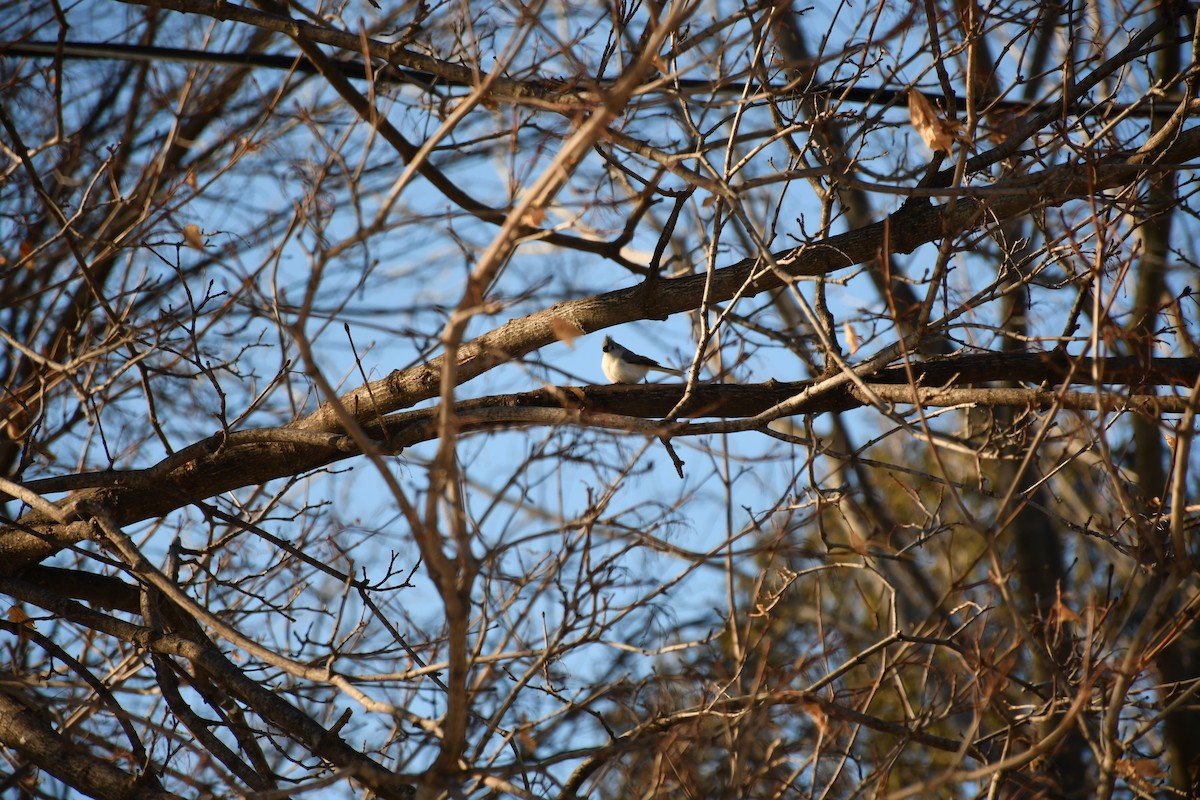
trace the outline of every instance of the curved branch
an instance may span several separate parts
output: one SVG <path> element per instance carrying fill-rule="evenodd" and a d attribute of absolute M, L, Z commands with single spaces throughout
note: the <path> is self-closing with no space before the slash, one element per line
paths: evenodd
<path fill-rule="evenodd" d="M 460 385 L 495 367 L 557 341 L 563 323 L 586 334 L 636 320 L 660 318 L 702 307 L 703 302 L 720 303 L 737 296 L 748 297 L 779 288 L 790 279 L 823 275 L 858 264 L 873 262 L 883 253 L 910 253 L 920 246 L 948 236 L 957 236 L 1037 209 L 1053 207 L 1136 181 L 1151 171 L 1169 169 L 1200 155 L 1200 126 L 1181 133 L 1153 166 L 1144 152 L 1114 155 L 1098 163 L 1070 163 L 993 184 L 987 197 L 965 197 L 937 206 L 911 201 L 878 223 L 772 254 L 783 274 L 766 267 L 759 258 L 746 258 L 711 273 L 655 281 L 594 296 L 567 301 L 511 321 L 459 346 L 457 376 Z M 360 420 L 366 425 L 377 412 L 389 413 L 437 396 L 443 363 L 441 356 L 353 390 L 338 400 L 346 409 L 359 409 Z M 339 423 L 329 403 L 293 426 L 309 430 L 338 431 Z"/>
<path fill-rule="evenodd" d="M 42 703 L 33 704 L 20 701 L 6 692 L 0 692 L 0 742 L 68 785 L 94 798 L 120 798 L 124 800 L 162 800 L 181 797 L 163 790 L 150 781 L 143 782 L 142 778 L 113 766 L 108 760 L 98 758 L 76 746 L 71 739 L 55 731 L 45 719 L 32 709 L 44 707 Z"/>
<path fill-rule="evenodd" d="M 27 482 L 22 489 L 39 494 L 76 491 L 70 498 L 57 504 L 65 522 L 59 522 L 46 513 L 34 511 L 0 529 L 0 574 L 14 574 L 91 535 L 91 525 L 77 516 L 81 505 L 99 504 L 121 525 L 167 513 L 230 490 L 312 470 L 360 453 L 350 437 L 306 434 L 287 428 L 250 430 L 205 439 L 145 470 L 95 472 Z M 1146 364 L 1132 357 L 1097 360 L 1052 352 L 960 356 L 886 369 L 864 376 L 877 397 L 905 405 L 914 400 L 909 375 L 918 383 L 921 402 L 931 405 L 963 404 L 1077 408 L 1082 411 L 1132 410 L 1150 414 L 1181 413 L 1188 407 L 1189 397 L 1068 392 L 1039 389 L 984 389 L 970 385 L 992 381 L 1019 381 L 1054 384 L 1100 373 L 1104 384 L 1190 386 L 1200 379 L 1200 359 L 1159 359 Z M 468 399 L 454 405 L 462 433 L 518 426 L 572 424 L 629 431 L 647 435 L 697 435 L 758 429 L 761 424 L 728 420 L 754 417 L 797 397 L 816 383 L 818 379 L 791 383 L 771 382 L 754 385 L 696 385 L 680 419 L 722 417 L 727 421 L 702 425 L 687 422 L 668 427 L 657 421 L 674 409 L 686 392 L 683 385 L 557 387 L 525 393 Z M 365 421 L 362 427 L 392 453 L 437 437 L 437 408 L 404 412 Z M 870 405 L 870 399 L 848 383 L 789 408 L 789 414 L 828 413 Z"/>
<path fill-rule="evenodd" d="M 1 592 L 151 652 L 186 659 L 217 686 L 248 707 L 272 725 L 283 730 L 317 756 L 340 767 L 383 798 L 405 798 L 414 795 L 414 787 L 404 778 L 351 746 L 271 688 L 249 678 L 227 656 L 211 643 L 190 617 L 169 605 L 171 617 L 186 633 L 157 634 L 150 629 L 103 614 L 53 592 L 21 580 L 0 578 Z M 134 782 L 127 774 L 100 762 L 106 769 L 93 770 L 91 757 L 71 748 L 64 738 L 36 720 L 24 705 L 0 693 L 0 743 L 24 742 L 26 746 L 14 748 L 54 775 L 61 774 L 54 770 L 72 770 L 69 784 L 82 789 L 90 780 L 104 778 L 94 797 L 177 797 L 163 792 L 152 793 L 139 787 L 136 793 L 129 793 Z M 124 794 L 110 790 L 124 779 Z M 62 759 L 72 763 L 60 766 Z M 36 737 L 22 740 L 20 735 Z"/>

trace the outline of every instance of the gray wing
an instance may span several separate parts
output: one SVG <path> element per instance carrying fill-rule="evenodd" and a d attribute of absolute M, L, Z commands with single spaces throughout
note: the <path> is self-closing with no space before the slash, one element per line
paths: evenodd
<path fill-rule="evenodd" d="M 663 368 L 659 362 L 631 351 L 626 350 L 624 354 L 624 360 L 632 364 L 649 367 Z"/>

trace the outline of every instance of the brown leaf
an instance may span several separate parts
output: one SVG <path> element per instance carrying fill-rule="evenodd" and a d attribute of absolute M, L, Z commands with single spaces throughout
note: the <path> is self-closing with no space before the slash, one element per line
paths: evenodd
<path fill-rule="evenodd" d="M 518 733 L 518 739 L 524 751 L 528 754 L 532 754 L 536 752 L 538 744 L 538 740 L 527 731 L 523 730 Z"/>
<path fill-rule="evenodd" d="M 803 709 L 810 717 L 815 725 L 822 734 L 828 733 L 828 717 L 818 703 L 814 702 L 803 702 L 800 704 Z"/>
<path fill-rule="evenodd" d="M 868 541 L 852 529 L 848 530 L 848 540 L 850 548 L 856 553 L 866 556 L 869 552 Z"/>
<path fill-rule="evenodd" d="M 1121 758 L 1115 767 L 1118 772 L 1130 778 L 1151 779 L 1162 779 L 1166 774 L 1157 760 L 1149 759 Z"/>
<path fill-rule="evenodd" d="M 187 245 L 199 250 L 205 250 L 205 245 L 203 234 L 198 226 L 194 224 L 189 224 L 183 228 L 183 236 Z"/>
<path fill-rule="evenodd" d="M 574 321 L 562 317 L 554 316 L 551 320 L 552 330 L 556 338 L 572 346 L 575 339 L 580 336 L 584 335 L 585 331 Z"/>
<path fill-rule="evenodd" d="M 846 340 L 850 355 L 855 355 L 859 347 L 859 342 L 855 330 L 848 320 L 844 324 L 844 335 Z"/>
<path fill-rule="evenodd" d="M 911 89 L 907 92 L 911 123 L 931 150 L 944 151 L 947 155 L 951 154 L 952 145 L 957 141 L 967 142 L 960 122 L 952 122 L 940 118 L 926 97 L 916 89 Z"/>
<path fill-rule="evenodd" d="M 1050 611 L 1049 615 L 1055 623 L 1061 623 L 1065 622 L 1076 623 L 1082 622 L 1082 617 L 1065 603 L 1060 595 L 1056 600 Z"/>
<path fill-rule="evenodd" d="M 27 638 L 27 632 L 34 630 L 34 624 L 31 618 L 18 606 L 14 605 L 7 611 L 7 618 L 9 622 L 14 624 L 17 628 L 18 637 L 23 641 Z"/>

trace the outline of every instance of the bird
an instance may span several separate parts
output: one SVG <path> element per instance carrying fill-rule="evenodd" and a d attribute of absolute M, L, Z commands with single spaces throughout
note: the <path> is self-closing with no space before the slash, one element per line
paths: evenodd
<path fill-rule="evenodd" d="M 624 347 L 606 335 L 602 347 L 603 353 L 601 366 L 605 376 L 614 384 L 634 384 L 643 381 L 649 371 L 657 371 L 680 376 L 682 371 L 663 366 L 654 360 L 636 353 Z"/>

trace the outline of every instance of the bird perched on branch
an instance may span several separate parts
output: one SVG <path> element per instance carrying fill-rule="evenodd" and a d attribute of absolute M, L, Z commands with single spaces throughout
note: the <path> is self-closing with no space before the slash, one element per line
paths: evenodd
<path fill-rule="evenodd" d="M 674 375 L 683 375 L 681 370 L 665 367 L 654 360 L 633 352 L 606 336 L 603 341 L 602 371 L 611 382 L 619 384 L 634 384 L 643 381 L 649 371 L 658 371 Z"/>

